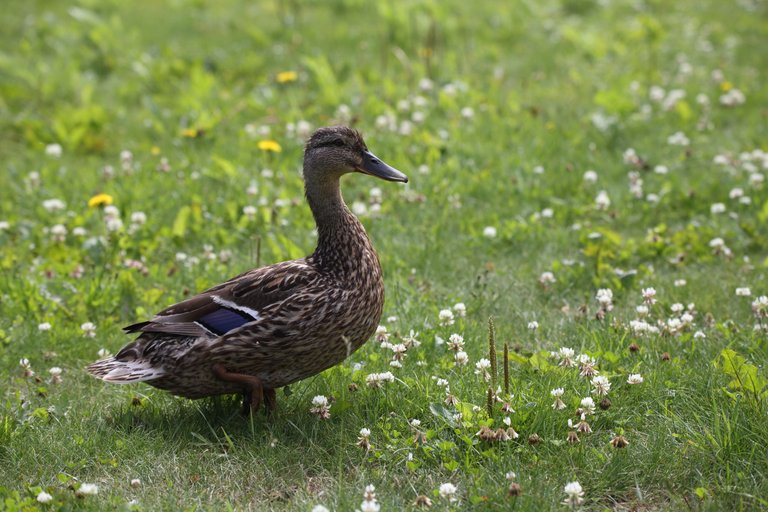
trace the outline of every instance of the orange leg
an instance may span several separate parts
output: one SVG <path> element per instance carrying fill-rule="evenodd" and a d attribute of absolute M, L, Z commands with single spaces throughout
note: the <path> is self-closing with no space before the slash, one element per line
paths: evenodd
<path fill-rule="evenodd" d="M 250 412 L 257 412 L 261 404 L 264 400 L 265 391 L 269 399 L 269 390 L 265 390 L 260 378 L 250 375 L 228 372 L 222 364 L 213 364 L 212 369 L 215 376 L 221 380 L 236 383 L 243 385 L 243 397 L 244 397 L 242 414 L 246 415 Z M 274 397 L 274 392 L 272 389 L 272 397 Z"/>

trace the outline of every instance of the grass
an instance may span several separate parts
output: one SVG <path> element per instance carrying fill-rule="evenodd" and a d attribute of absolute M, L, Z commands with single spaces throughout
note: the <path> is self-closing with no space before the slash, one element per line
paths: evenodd
<path fill-rule="evenodd" d="M 383 510 L 410 508 L 418 496 L 430 497 L 436 510 L 565 510 L 565 483 L 579 481 L 588 510 L 752 510 L 766 508 L 766 320 L 752 311 L 752 302 L 766 293 L 768 198 L 765 185 L 766 117 L 766 10 L 759 2 L 485 2 L 237 2 L 19 2 L 7 2 L 0 23 L 0 154 L 3 163 L 0 208 L 0 365 L 3 371 L 0 435 L 0 509 L 309 510 L 319 503 L 334 511 L 360 508 L 365 486 L 373 483 Z M 280 410 L 272 419 L 239 417 L 236 397 L 188 402 L 143 385 L 110 386 L 86 376 L 84 369 L 102 347 L 113 353 L 128 341 L 120 327 L 252 266 L 303 256 L 315 246 L 311 215 L 303 202 L 300 173 L 302 137 L 294 127 L 303 120 L 314 127 L 341 122 L 360 128 L 374 153 L 411 176 L 406 188 L 356 175 L 343 179 L 344 196 L 362 219 L 380 254 L 388 291 L 384 323 L 393 344 L 414 330 L 422 345 L 409 349 L 401 370 L 389 366 L 392 352 L 373 340 L 343 364 L 279 393 Z M 563 347 L 597 358 L 600 374 L 609 378 L 611 407 L 587 417 L 592 431 L 570 445 L 567 421 L 593 386 L 548 353 Z M 510 346 L 510 414 L 497 403 L 487 412 L 488 385 L 474 367 L 488 352 L 488 321 L 494 321 L 498 382 L 503 386 L 503 345 Z M 638 334 L 629 327 L 646 287 L 658 290 L 646 321 L 665 326 L 657 333 Z M 112 195 L 123 228 L 109 230 L 105 208 L 87 206 L 98 192 Z M 483 427 L 504 428 L 507 416 L 520 438 L 489 442 L 476 435 Z M 463 336 L 470 363 L 458 368 L 446 343 L 454 332 Z M 332 396 L 331 418 L 323 422 L 308 412 L 314 395 Z M 377 390 L 366 385 L 367 374 L 392 370 L 397 380 Z M 611 288 L 614 308 L 598 321 L 597 289 Z M 675 304 L 695 303 L 692 324 L 676 328 Z M 464 302 L 467 315 L 441 326 L 439 311 Z M 550 389 L 564 387 L 565 411 L 553 410 Z M 458 404 L 445 405 L 446 391 L 433 376 L 446 379 Z M 360 428 L 370 428 L 370 451 L 357 446 Z M 443 483 L 456 485 L 455 503 L 438 494 Z M 98 484 L 98 494 L 77 497 L 83 483 Z M 281 152 L 259 150 L 260 140 L 276 140 Z M 510 470 L 523 493 L 508 496 Z M 621 450 L 608 443 L 619 434 L 630 442 Z M 28 358 L 35 375 L 25 377 L 19 359 Z M 674 133 L 684 132 L 688 146 L 668 142 Z M 131 228 L 133 213 L 145 212 L 146 222 Z M 594 201 L 601 190 L 611 199 L 604 209 Z M 744 104 L 722 105 L 737 93 L 744 93 Z M 80 329 L 85 321 L 95 324 L 95 338 Z M 53 497 L 47 505 L 35 500 L 43 489 Z M 554 283 L 538 283 L 543 272 L 553 272 Z M 296 71 L 296 80 L 278 81 L 285 71 Z M 750 287 L 751 296 L 735 296 L 736 287 Z M 597 171 L 596 184 L 583 179 L 589 169 Z M 47 371 L 62 367 L 60 384 Z M 626 383 L 637 372 L 643 384 Z M 712 247 L 720 237 L 729 250 Z"/>

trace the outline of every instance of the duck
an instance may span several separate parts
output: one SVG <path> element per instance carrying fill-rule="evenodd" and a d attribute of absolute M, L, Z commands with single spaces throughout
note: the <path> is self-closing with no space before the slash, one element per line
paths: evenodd
<path fill-rule="evenodd" d="M 125 332 L 138 335 L 116 354 L 91 363 L 86 369 L 91 375 L 108 383 L 124 384 L 142 382 L 182 397 L 196 399 L 218 395 L 241 394 L 243 398 L 243 413 L 256 412 L 263 403 L 267 414 L 275 410 L 277 389 L 310 377 L 342 362 L 362 346 L 374 333 L 379 324 L 384 305 L 384 285 L 380 260 L 362 224 L 344 202 L 340 188 L 340 177 L 352 173 L 361 173 L 387 181 L 407 183 L 409 177 L 372 154 L 359 131 L 346 126 L 331 126 L 318 129 L 309 137 L 304 149 L 303 176 L 306 199 L 316 224 L 317 245 L 313 253 L 303 258 L 278 263 L 250 270 L 162 310 L 152 318 L 124 327 Z"/>

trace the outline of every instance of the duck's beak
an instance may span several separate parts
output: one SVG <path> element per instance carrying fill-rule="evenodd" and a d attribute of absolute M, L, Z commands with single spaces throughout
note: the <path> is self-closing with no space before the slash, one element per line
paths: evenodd
<path fill-rule="evenodd" d="M 389 181 L 393 181 L 407 183 L 409 178 L 401 172 L 385 163 L 369 151 L 364 151 L 362 165 L 356 169 L 360 172 L 374 176 Z"/>

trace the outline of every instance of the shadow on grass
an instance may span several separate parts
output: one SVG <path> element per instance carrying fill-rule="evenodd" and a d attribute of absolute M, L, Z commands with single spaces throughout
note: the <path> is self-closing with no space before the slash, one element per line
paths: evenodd
<path fill-rule="evenodd" d="M 295 448 L 309 449 L 324 444 L 324 439 L 338 437 L 332 426 L 319 422 L 313 417 L 300 413 L 293 407 L 285 405 L 268 415 L 262 410 L 245 416 L 241 414 L 241 399 L 236 395 L 190 400 L 167 396 L 154 396 L 150 399 L 135 400 L 129 405 L 105 406 L 102 428 L 121 436 L 147 435 L 163 438 L 165 442 L 175 445 L 213 445 L 226 452 L 244 441 L 252 448 L 273 448 L 279 437 L 280 444 L 289 444 Z"/>

